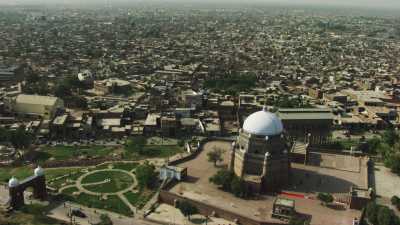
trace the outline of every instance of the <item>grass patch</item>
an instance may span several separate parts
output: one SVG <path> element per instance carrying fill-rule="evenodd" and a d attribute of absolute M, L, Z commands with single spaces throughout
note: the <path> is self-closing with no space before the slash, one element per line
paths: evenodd
<path fill-rule="evenodd" d="M 78 190 L 74 187 L 65 190 L 64 191 L 65 199 L 69 201 L 78 203 L 79 204 L 84 205 L 91 208 L 95 208 L 102 209 L 128 216 L 132 216 L 132 213 L 129 208 L 118 196 L 114 195 L 110 195 L 106 200 L 102 200 L 99 196 L 87 195 L 89 194 L 82 193 L 78 196 L 73 196 L 72 193 Z"/>
<path fill-rule="evenodd" d="M 45 169 L 45 171 L 46 179 L 50 180 L 64 175 L 74 173 L 79 172 L 83 169 L 81 168 L 54 168 L 49 169 Z"/>
<path fill-rule="evenodd" d="M 166 158 L 184 152 L 184 148 L 182 143 L 178 143 L 177 139 L 165 139 L 165 143 L 161 138 L 157 137 L 147 138 L 140 136 L 139 137 L 135 137 L 127 141 L 124 149 L 125 151 L 125 158 L 130 159 L 134 159 L 136 160 L 148 158 Z"/>
<path fill-rule="evenodd" d="M 49 186 L 57 189 L 62 187 L 67 181 L 68 180 L 72 180 L 74 181 L 84 174 L 84 172 L 81 172 L 82 168 L 64 168 L 60 169 L 46 169 L 45 172 L 46 176 L 46 180 Z M 54 180 L 52 179 L 63 176 L 65 175 L 69 175 L 60 179 Z"/>
<path fill-rule="evenodd" d="M 131 150 L 125 149 L 126 155 L 125 153 L 125 159 L 134 160 L 139 160 L 149 158 L 168 158 L 180 153 L 185 153 L 184 148 L 176 145 L 145 145 L 140 151 L 140 153 L 137 151 L 130 149 Z"/>
<path fill-rule="evenodd" d="M 9 179 L 14 176 L 15 177 L 20 180 L 21 180 L 33 175 L 34 173 L 34 169 L 28 166 L 24 166 L 22 167 L 18 167 L 12 168 L 6 167 L 8 168 L 0 168 L 0 181 L 3 182 L 8 182 Z"/>
<path fill-rule="evenodd" d="M 131 204 L 140 209 L 144 207 L 146 203 L 150 200 L 155 193 L 155 191 L 150 190 L 146 190 L 138 193 L 128 192 L 124 193 L 124 195 L 128 200 Z"/>
<path fill-rule="evenodd" d="M 113 163 L 113 168 L 115 169 L 119 169 L 124 170 L 129 172 L 136 168 L 139 164 L 140 163 L 130 163 L 116 162 L 118 163 Z"/>
<path fill-rule="evenodd" d="M 256 85 L 257 81 L 257 77 L 253 74 L 248 74 L 242 75 L 238 74 L 234 74 L 232 75 L 226 75 L 215 78 L 215 77 L 205 80 L 204 85 L 205 89 L 210 89 L 215 92 L 222 93 L 224 93 L 232 95 L 238 95 L 239 92 L 248 91 L 250 91 Z"/>
<path fill-rule="evenodd" d="M 112 180 L 111 181 L 106 183 L 94 185 L 90 185 L 84 186 L 84 188 L 90 191 L 104 193 L 112 193 L 123 190 L 127 188 L 133 184 L 133 180 L 131 176 L 122 172 L 116 171 L 100 171 L 93 174 L 87 176 L 82 180 L 82 184 L 88 184 L 97 182 L 101 182 L 108 178 Z"/>
<path fill-rule="evenodd" d="M 70 187 L 65 189 L 61 192 L 64 194 L 72 196 L 72 195 L 74 192 L 78 192 L 80 190 L 76 187 Z"/>
<path fill-rule="evenodd" d="M 100 146 L 64 146 L 61 145 L 57 146 L 51 146 L 43 148 L 37 153 L 37 162 L 44 162 L 51 159 L 58 160 L 65 160 L 72 159 L 77 157 L 84 156 L 89 158 L 100 157 L 105 157 L 109 155 L 113 152 L 113 149 L 108 147 Z"/>

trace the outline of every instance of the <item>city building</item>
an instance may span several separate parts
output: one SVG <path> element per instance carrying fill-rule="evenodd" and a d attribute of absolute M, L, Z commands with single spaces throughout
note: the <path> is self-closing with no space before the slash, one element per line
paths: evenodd
<path fill-rule="evenodd" d="M 52 118 L 56 115 L 57 111 L 64 109 L 64 102 L 60 98 L 47 96 L 31 95 L 19 94 L 12 102 L 12 108 L 14 112 L 21 115 L 30 116 L 38 116 L 42 117 L 46 119 Z"/>

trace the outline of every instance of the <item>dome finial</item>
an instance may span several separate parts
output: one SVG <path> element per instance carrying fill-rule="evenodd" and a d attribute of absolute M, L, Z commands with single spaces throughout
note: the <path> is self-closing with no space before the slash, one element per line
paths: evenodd
<path fill-rule="evenodd" d="M 10 188 L 13 188 L 19 185 L 19 183 L 18 179 L 17 179 L 14 177 L 13 177 L 9 180 L 8 185 Z"/>
<path fill-rule="evenodd" d="M 37 176 L 43 176 L 44 175 L 44 171 L 39 165 L 34 171 L 34 175 Z"/>

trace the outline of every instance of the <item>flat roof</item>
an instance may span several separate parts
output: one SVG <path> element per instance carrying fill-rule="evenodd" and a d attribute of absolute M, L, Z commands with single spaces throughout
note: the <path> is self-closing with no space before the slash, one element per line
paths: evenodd
<path fill-rule="evenodd" d="M 282 120 L 333 120 L 334 116 L 331 109 L 329 108 L 280 108 L 277 113 L 278 117 Z"/>
<path fill-rule="evenodd" d="M 279 113 L 278 116 L 281 120 L 332 120 L 334 119 L 334 115 L 331 113 Z"/>
<path fill-rule="evenodd" d="M 295 206 L 295 201 L 291 199 L 283 198 L 278 197 L 275 202 L 276 205 L 280 205 L 292 208 L 296 207 Z"/>
<path fill-rule="evenodd" d="M 25 104 L 44 105 L 55 105 L 55 104 L 58 99 L 57 97 L 45 96 L 33 95 L 29 95 L 21 94 L 17 96 L 16 101 L 16 102 L 21 104 L 25 103 Z"/>

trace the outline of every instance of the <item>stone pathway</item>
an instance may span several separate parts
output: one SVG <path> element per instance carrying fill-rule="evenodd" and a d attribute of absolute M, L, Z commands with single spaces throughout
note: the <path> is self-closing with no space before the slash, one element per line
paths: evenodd
<path fill-rule="evenodd" d="M 97 182 L 91 183 L 87 183 L 81 185 L 83 186 L 93 186 L 107 183 L 111 182 L 111 179 L 105 179 L 105 180 Z"/>
<path fill-rule="evenodd" d="M 79 190 L 84 193 L 97 196 L 108 195 L 113 195 L 111 194 L 118 195 L 119 193 L 123 193 L 122 194 L 131 190 L 133 190 L 134 187 L 137 186 L 137 181 L 135 175 L 127 171 L 120 169 L 104 169 L 100 170 L 95 170 L 85 174 L 83 176 L 79 177 L 77 181 L 76 180 L 76 185 Z M 90 175 L 102 171 L 116 171 L 124 173 L 130 176 L 133 180 L 133 181 L 132 185 L 122 190 L 117 192 L 103 193 L 90 191 L 84 188 L 87 184 L 82 184 L 82 180 L 86 177 Z"/>
<path fill-rule="evenodd" d="M 124 203 L 126 205 L 127 205 L 133 214 L 134 216 L 137 212 L 137 208 L 131 204 L 124 194 L 130 191 L 134 193 L 138 193 L 138 190 L 134 190 L 138 183 L 136 177 L 133 173 L 134 169 L 130 172 L 121 169 L 117 169 L 110 168 L 106 169 L 98 170 L 91 171 L 83 175 L 77 179 L 75 184 L 73 185 L 69 185 L 62 188 L 62 190 L 65 190 L 66 188 L 76 186 L 79 190 L 80 192 L 96 196 L 102 196 L 115 195 L 119 197 Z M 97 182 L 91 183 L 82 184 L 82 180 L 86 177 L 90 175 L 102 171 L 116 171 L 124 173 L 128 175 L 132 178 L 133 184 L 128 187 L 120 191 L 107 193 L 103 193 L 91 191 L 83 187 L 87 186 L 93 186 L 111 182 L 111 179 L 107 178 L 105 180 Z"/>
<path fill-rule="evenodd" d="M 58 191 L 58 193 L 62 193 L 62 191 L 69 188 L 76 187 L 76 184 L 70 184 L 72 185 L 68 185 L 61 187 Z"/>
<path fill-rule="evenodd" d="M 117 195 L 130 209 L 134 216 L 137 212 L 137 208 L 130 203 L 128 199 L 127 199 L 123 193 L 118 193 Z"/>

